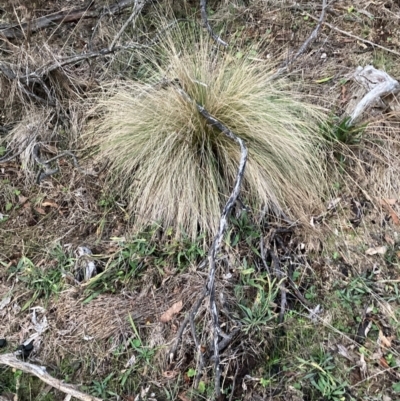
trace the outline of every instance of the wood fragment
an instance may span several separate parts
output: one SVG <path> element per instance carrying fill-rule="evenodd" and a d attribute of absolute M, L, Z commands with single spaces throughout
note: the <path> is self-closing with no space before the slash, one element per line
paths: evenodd
<path fill-rule="evenodd" d="M 346 31 L 342 30 L 339 28 L 329 23 L 324 21 L 323 24 L 331 29 L 336 31 L 344 35 L 352 38 L 363 43 L 369 44 L 369 45 L 383 50 L 390 53 L 400 56 L 400 52 L 397 51 L 383 46 L 358 36 Z M 316 20 L 316 18 L 310 14 L 306 13 L 307 16 L 315 20 Z"/>
<path fill-rule="evenodd" d="M 146 0 L 135 0 L 135 2 L 133 10 L 129 18 L 128 19 L 121 28 L 120 30 L 114 38 L 112 42 L 109 47 L 109 51 L 113 51 L 115 47 L 117 42 L 130 23 L 135 22 L 144 6 L 146 4 Z"/>
<path fill-rule="evenodd" d="M 119 13 L 136 2 L 136 0 L 125 0 L 121 1 L 118 1 L 107 8 L 101 7 L 94 9 L 90 8 L 94 3 L 93 1 L 88 8 L 80 9 L 75 9 L 67 11 L 62 11 L 37 18 L 30 21 L 19 24 L 4 24 L 0 25 L 0 39 L 4 38 L 11 39 L 22 39 L 29 30 L 29 34 L 34 33 L 42 29 L 59 24 L 77 21 L 81 19 L 96 18 L 104 14 L 108 14 L 110 15 Z"/>
<path fill-rule="evenodd" d="M 83 401 L 102 401 L 101 399 L 79 391 L 76 387 L 70 384 L 67 384 L 53 377 L 47 373 L 44 367 L 21 361 L 12 353 L 0 355 L 0 364 L 6 365 L 37 377 L 42 381 L 56 389 L 77 399 Z"/>
<path fill-rule="evenodd" d="M 205 297 L 209 296 L 210 302 L 210 308 L 213 324 L 213 346 L 214 356 L 213 354 L 215 377 L 214 390 L 216 399 L 218 399 L 221 393 L 221 381 L 220 352 L 219 339 L 222 335 L 219 324 L 218 309 L 216 303 L 215 288 L 216 260 L 228 222 L 228 218 L 238 198 L 240 192 L 241 184 L 244 174 L 247 161 L 247 148 L 243 140 L 239 137 L 235 135 L 232 131 L 213 116 L 201 105 L 196 102 L 180 87 L 179 83 L 175 83 L 176 90 L 180 93 L 185 100 L 195 105 L 198 111 L 207 121 L 211 125 L 218 129 L 225 135 L 239 145 L 241 154 L 234 187 L 222 211 L 219 224 L 219 228 L 208 253 L 209 270 L 208 277 L 205 287 L 202 294 L 197 301 L 194 307 L 184 322 L 186 327 L 188 322 L 193 322 L 200 306 Z M 182 335 L 184 327 L 179 329 L 179 335 Z M 198 342 L 195 337 L 194 340 L 199 346 Z"/>
<path fill-rule="evenodd" d="M 200 5 L 202 21 L 210 35 L 217 43 L 225 47 L 229 46 L 228 45 L 227 43 L 222 40 L 219 36 L 215 34 L 208 20 L 208 18 L 206 8 L 206 0 L 200 0 Z"/>
<path fill-rule="evenodd" d="M 297 52 L 294 57 L 284 63 L 278 70 L 270 79 L 275 79 L 279 77 L 283 73 L 287 71 L 288 67 L 294 63 L 297 59 L 299 57 L 304 53 L 317 38 L 325 17 L 327 6 L 327 0 L 323 0 L 322 9 L 317 25 L 310 35 Z M 316 20 L 315 16 L 312 18 Z"/>
<path fill-rule="evenodd" d="M 350 119 L 347 124 L 349 126 L 353 126 L 359 119 L 367 108 L 378 100 L 389 94 L 397 94 L 400 90 L 400 85 L 398 81 L 389 76 L 386 72 L 375 69 L 371 64 L 364 67 L 358 67 L 354 75 L 354 79 L 362 85 L 368 90 L 364 97 L 360 100 L 351 114 Z"/>

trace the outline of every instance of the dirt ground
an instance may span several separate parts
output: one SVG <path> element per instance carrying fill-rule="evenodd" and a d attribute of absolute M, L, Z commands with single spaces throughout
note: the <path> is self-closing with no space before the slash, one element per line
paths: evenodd
<path fill-rule="evenodd" d="M 111 0 L 98 1 L 0 1 L 0 339 L 8 340 L 0 354 L 14 352 L 25 340 L 34 339 L 34 350 L 26 361 L 45 367 L 53 377 L 72 384 L 95 398 L 119 400 L 190 400 L 214 399 L 211 317 L 206 299 L 198 310 L 194 330 L 189 326 L 180 334 L 183 321 L 203 291 L 208 272 L 205 262 L 210 239 L 169 238 L 161 243 L 157 228 L 134 235 L 124 203 L 107 183 L 108 164 L 87 151 L 90 137 L 84 135 L 96 94 L 106 83 L 129 78 L 138 68 L 130 56 L 132 47 L 104 54 L 132 12 L 132 7 L 115 9 Z M 216 286 L 222 328 L 233 335 L 221 350 L 223 393 L 219 400 L 397 400 L 400 392 L 399 292 L 400 272 L 400 225 L 399 98 L 392 94 L 369 108 L 358 125 L 366 124 L 359 139 L 333 148 L 326 158 L 332 166 L 329 197 L 323 200 L 324 208 L 307 217 L 310 224 L 296 224 L 267 215 L 259 225 L 251 211 L 232 219 L 220 253 Z M 333 116 L 344 117 L 366 91 L 352 78 L 357 67 L 371 65 L 400 80 L 399 1 L 328 1 L 326 15 L 315 42 L 284 72 L 294 87 Z M 315 28 L 323 7 L 320 1 L 227 1 L 209 2 L 207 10 L 212 27 L 232 46 L 234 55 L 253 43 L 261 48 L 261 57 L 275 69 L 294 55 Z M 146 42 L 156 30 L 154 21 L 158 13 L 201 22 L 199 1 L 147 2 L 136 22 L 125 29 L 118 42 L 120 47 Z M 26 373 L 0 364 L 0 394 L 7 399 L 63 400 L 66 395 Z M 57 160 L 58 173 L 49 175 L 34 156 L 36 143 L 41 143 L 41 159 L 64 155 Z M 285 269 L 284 284 L 266 274 L 265 265 L 272 266 L 276 257 Z M 64 12 L 55 23 L 36 29 L 37 18 Z M 92 52 L 93 56 L 75 62 L 72 57 Z M 288 303 L 281 319 L 282 290 Z M 271 249 L 271 258 L 263 257 L 263 247 Z M 74 19 L 64 17 L 74 9 Z M 199 336 L 197 348 L 193 330 Z M 95 274 L 86 273 L 94 265 Z"/>

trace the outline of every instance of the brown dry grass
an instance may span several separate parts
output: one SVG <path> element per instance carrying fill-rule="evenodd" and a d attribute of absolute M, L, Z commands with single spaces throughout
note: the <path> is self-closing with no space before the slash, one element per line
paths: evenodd
<path fill-rule="evenodd" d="M 311 285 L 317 286 L 319 297 L 316 301 L 326 303 L 337 287 L 338 279 L 345 290 L 355 276 L 374 271 L 375 295 L 382 300 L 392 283 L 380 283 L 381 278 L 398 280 L 398 266 L 387 262 L 384 257 L 365 256 L 365 249 L 394 241 L 396 250 L 400 230 L 379 203 L 380 198 L 397 198 L 400 193 L 398 148 L 399 119 L 395 100 L 390 111 L 375 110 L 374 120 L 367 129 L 360 147 L 355 147 L 347 154 L 346 175 L 334 178 L 342 184 L 338 192 L 343 202 L 319 224 L 327 228 L 318 241 L 322 257 L 311 253 L 311 267 L 304 267 L 304 292 Z M 154 361 L 155 369 L 147 377 L 163 383 L 162 370 L 165 366 L 164 348 L 174 337 L 176 329 L 203 284 L 204 278 L 193 272 L 180 278 L 170 278 L 159 288 L 152 288 L 151 272 L 140 281 L 149 285 L 141 291 L 101 295 L 86 305 L 82 305 L 82 287 L 71 288 L 47 305 L 43 302 L 50 325 L 39 353 L 42 364 L 62 366 L 63 361 L 74 359 L 84 362 L 85 373 L 75 380 L 90 383 L 90 361 L 94 355 L 97 359 L 95 373 L 104 378 L 114 369 L 112 352 L 134 333 L 125 317 L 131 311 L 144 342 L 162 348 Z M 60 205 L 54 210 L 50 207 L 43 219 L 33 208 L 13 210 L 7 223 L 0 226 L 0 258 L 5 264 L 0 265 L 0 300 L 12 289 L 14 297 L 10 306 L 0 311 L 0 337 L 6 336 L 15 347 L 32 332 L 31 311 L 18 312 L 18 307 L 29 297 L 23 283 L 7 275 L 6 265 L 16 266 L 22 255 L 29 255 L 38 264 L 43 258 L 43 252 L 55 238 L 64 243 L 96 245 L 106 252 L 108 237 L 126 233 L 126 224 L 123 213 L 102 210 L 97 203 L 105 195 L 102 191 L 104 177 L 94 180 L 75 175 L 65 165 L 61 176 L 48 181 L 40 188 L 27 186 L 18 161 L 9 165 L 1 165 L 1 178 L 11 180 L 10 191 L 25 189 L 22 194 L 39 207 L 44 198 Z M 291 73 L 291 80 L 301 79 L 308 84 L 304 92 L 314 94 L 319 105 L 332 108 L 340 115 L 345 110 L 356 85 L 340 82 L 358 66 L 373 62 L 380 68 L 385 69 L 395 78 L 400 78 L 397 59 L 384 52 L 366 48 L 360 43 L 325 27 L 310 52 L 299 60 Z M 238 26 L 244 26 L 241 35 L 250 40 L 262 39 L 271 45 L 264 55 L 276 59 L 282 52 L 289 54 L 300 45 L 313 27 L 313 22 L 294 7 L 294 2 L 260 2 L 248 8 L 236 2 L 237 8 L 219 8 L 212 22 L 226 24 L 233 34 Z M 101 60 L 89 66 L 65 67 L 61 74 L 50 78 L 49 83 L 63 110 L 70 110 L 64 148 L 76 147 L 80 142 L 82 103 L 86 90 L 96 85 L 96 79 L 113 75 L 117 63 L 124 64 L 124 58 L 115 57 L 113 67 Z M 396 47 L 398 4 L 388 1 L 389 8 L 357 0 L 332 3 L 328 17 L 329 22 L 353 33 L 387 46 Z M 30 123 L 47 141 L 52 142 L 56 127 L 47 126 L 46 119 L 51 113 L 48 108 L 35 104 L 20 92 L 15 82 L 10 82 L 2 76 L 0 81 L 4 114 L 2 124 L 13 123 L 15 136 L 13 146 L 18 144 Z M 68 55 L 81 31 L 78 27 L 71 37 L 69 31 L 60 29 L 63 35 L 53 35 L 54 42 L 45 42 L 41 45 L 17 49 L 10 45 L 7 60 L 21 70 L 26 63 L 35 68 L 52 59 L 53 55 Z M 378 376 L 370 381 L 371 390 L 364 389 L 363 397 L 389 390 L 392 381 L 371 362 L 368 367 Z M 172 324 L 160 324 L 156 320 L 173 302 L 182 297 L 186 308 Z M 183 345 L 180 350 L 178 367 L 183 374 L 193 361 L 193 344 L 189 333 L 185 333 Z M 364 195 L 375 207 L 366 206 L 360 227 L 356 227 L 348 221 L 353 217 L 352 199 L 362 200 Z M 247 351 L 260 352 L 260 344 L 241 339 L 245 350 L 235 343 L 230 354 L 242 357 Z M 232 249 L 233 254 L 226 258 L 226 270 L 234 273 L 246 254 Z M 251 398 L 252 391 L 267 398 L 271 389 L 264 390 L 247 377 L 247 390 L 242 398 Z M 198 321 L 205 342 L 209 337 L 207 305 L 204 305 Z M 274 398 L 289 399 L 290 378 L 299 372 L 289 370 L 287 375 L 280 374 L 284 394 Z M 333 308 L 324 315 L 328 324 L 345 315 L 340 308 Z M 319 337 L 331 345 L 336 342 L 331 332 L 318 325 Z M 107 42 L 119 26 L 96 31 Z M 318 17 L 319 2 L 304 4 L 306 11 Z M 374 21 L 362 13 L 348 12 L 350 6 L 374 14 Z M 304 241 L 308 246 L 322 231 L 318 231 L 308 243 L 300 229 L 297 243 Z M 262 375 L 262 364 L 244 374 Z M 232 295 L 233 289 L 219 286 L 217 290 Z M 295 326 L 295 333 L 299 328 L 296 320 L 290 320 L 286 327 Z M 354 305 L 352 318 L 360 314 L 361 307 Z M 350 278 L 342 274 L 344 262 L 350 271 Z M 85 334 L 94 336 L 92 341 L 83 342 L 82 338 Z M 314 81 L 331 76 L 332 80 L 319 84 Z M 42 41 L 47 35 L 37 34 L 33 40 Z M 399 310 L 395 302 L 391 301 L 392 311 Z M 34 218 L 35 223 L 31 228 L 27 224 Z M 290 367 L 292 353 L 286 358 Z M 399 214 L 398 204 L 392 208 Z M 235 308 L 233 297 L 229 302 Z M 100 221 L 104 217 L 102 232 Z M 37 140 L 43 138 L 33 134 Z M 182 388 L 191 387 L 183 383 Z"/>
<path fill-rule="evenodd" d="M 218 226 L 219 214 L 235 178 L 239 154 L 230 142 L 204 121 L 193 104 L 186 102 L 175 88 L 170 85 L 159 89 L 149 86 L 166 77 L 177 78 L 186 92 L 246 142 L 249 149 L 249 158 L 243 184 L 243 201 L 251 205 L 257 215 L 262 211 L 279 215 L 284 212 L 294 219 L 307 220 L 303 217 L 310 212 L 310 207 L 317 209 L 325 188 L 324 165 L 322 158 L 324 142 L 318 131 L 318 124 L 323 118 L 322 110 L 306 100 L 286 83 L 269 81 L 271 65 L 266 60 L 250 54 L 255 50 L 244 48 L 242 57 L 221 50 L 212 57 L 213 43 L 203 36 L 197 26 L 177 26 L 169 29 L 157 48 L 142 53 L 141 70 L 145 76 L 140 80 L 122 83 L 111 89 L 100 102 L 101 119 L 93 121 L 93 135 L 99 143 L 100 157 L 110 159 L 109 180 L 126 202 L 137 232 L 150 223 L 160 223 L 165 231 L 171 227 L 175 233 L 184 232 L 193 239 L 200 234 L 214 235 Z"/>

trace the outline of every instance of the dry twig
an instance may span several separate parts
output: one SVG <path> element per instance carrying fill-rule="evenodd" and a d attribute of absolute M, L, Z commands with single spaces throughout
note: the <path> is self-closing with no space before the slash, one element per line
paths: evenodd
<path fill-rule="evenodd" d="M 0 364 L 6 365 L 30 374 L 35 376 L 47 384 L 58 390 L 75 398 L 84 401 L 103 401 L 96 397 L 89 395 L 78 390 L 73 385 L 67 384 L 53 377 L 47 373 L 45 368 L 40 366 L 25 362 L 19 360 L 13 353 L 0 355 Z"/>
<path fill-rule="evenodd" d="M 362 38 L 349 32 L 342 30 L 335 26 L 329 23 L 325 22 L 322 23 L 331 29 L 336 31 L 344 35 L 352 38 L 358 41 L 368 44 L 372 46 L 383 50 L 390 53 L 400 56 L 400 52 L 397 51 L 383 46 Z M 306 15 L 315 20 L 317 19 L 311 15 L 307 13 L 306 14 Z"/>
<path fill-rule="evenodd" d="M 316 39 L 323 23 L 325 17 L 327 6 L 327 0 L 323 0 L 322 6 L 322 10 L 317 25 L 310 35 L 297 52 L 291 59 L 285 62 L 271 78 L 271 79 L 275 79 L 287 70 L 289 66 L 293 64 L 297 59 L 299 57 L 305 52 Z M 314 16 L 313 19 L 317 19 Z"/>
<path fill-rule="evenodd" d="M 42 78 L 46 77 L 51 72 L 59 68 L 85 60 L 105 56 L 121 50 L 127 50 L 148 47 L 145 45 L 134 44 L 123 46 L 114 46 L 111 50 L 108 48 L 81 54 L 61 59 L 44 65 L 40 67 L 35 71 L 22 75 L 16 75 L 10 67 L 0 63 L 0 70 L 9 80 L 17 79 L 25 84 L 34 83 L 38 83 L 43 84 Z M 40 103 L 44 102 L 44 100 L 40 98 Z M 37 95 L 26 93 L 35 96 Z"/>
<path fill-rule="evenodd" d="M 120 30 L 114 38 L 110 46 L 109 47 L 109 52 L 113 51 L 117 42 L 122 35 L 125 30 L 131 22 L 135 22 L 141 11 L 146 3 L 146 0 L 135 0 L 135 4 L 132 12 L 129 18 L 128 19 L 121 28 Z"/>
<path fill-rule="evenodd" d="M 195 104 L 198 111 L 207 121 L 210 124 L 218 128 L 221 132 L 240 146 L 241 156 L 234 187 L 223 209 L 220 219 L 219 228 L 208 254 L 209 268 L 208 279 L 203 292 L 196 303 L 189 316 L 184 322 L 185 326 L 190 321 L 192 323 L 202 302 L 206 296 L 210 296 L 210 310 L 213 322 L 213 345 L 214 355 L 213 355 L 215 370 L 215 394 L 217 398 L 220 396 L 220 381 L 221 377 L 220 364 L 220 349 L 219 340 L 220 336 L 225 337 L 229 337 L 229 342 L 233 336 L 227 336 L 222 334 L 219 324 L 218 309 L 216 304 L 215 289 L 216 259 L 227 225 L 229 215 L 238 198 L 247 160 L 247 149 L 242 139 L 238 137 L 223 124 L 209 113 L 205 108 L 196 102 Z M 193 103 L 194 102 L 184 90 L 178 86 L 177 89 L 186 101 Z M 197 337 L 193 339 L 198 347 L 198 342 Z M 184 327 L 179 330 L 180 335 L 182 335 Z M 226 343 L 222 346 L 226 347 Z"/>
<path fill-rule="evenodd" d="M 228 44 L 222 40 L 219 36 L 214 33 L 212 28 L 208 20 L 208 18 L 206 8 L 206 0 L 200 0 L 201 15 L 203 23 L 207 29 L 207 30 L 212 37 L 217 43 L 222 45 L 226 47 L 228 46 Z"/>
<path fill-rule="evenodd" d="M 9 25 L 0 25 L 0 39 L 4 40 L 4 38 L 11 39 L 16 39 L 23 38 L 26 32 L 33 33 L 53 25 L 58 24 L 78 21 L 83 18 L 95 18 L 100 16 L 103 14 L 115 14 L 120 12 L 126 8 L 137 2 L 137 0 L 125 0 L 119 1 L 107 8 L 102 7 L 92 10 L 90 8 L 70 10 L 71 11 L 63 11 L 40 17 L 30 21 L 19 24 Z M 91 5 L 95 3 L 92 1 Z"/>
<path fill-rule="evenodd" d="M 273 266 L 273 269 L 280 283 L 280 289 L 281 301 L 279 317 L 279 323 L 283 323 L 284 319 L 284 315 L 287 303 L 286 291 L 287 291 L 285 286 L 284 279 L 284 275 L 280 267 L 279 259 L 277 253 L 276 245 L 274 242 L 274 247 L 269 249 L 269 253 L 271 257 Z"/>
<path fill-rule="evenodd" d="M 68 156 L 72 158 L 75 169 L 76 167 L 82 174 L 87 174 L 80 166 L 76 157 L 73 153 L 69 151 L 65 151 L 52 158 L 48 160 L 44 160 L 40 159 L 39 154 L 39 146 L 37 143 L 33 148 L 32 154 L 36 162 L 42 167 L 39 171 L 36 178 L 36 183 L 39 184 L 43 179 L 59 172 L 59 168 L 51 169 L 49 164 L 63 157 Z"/>

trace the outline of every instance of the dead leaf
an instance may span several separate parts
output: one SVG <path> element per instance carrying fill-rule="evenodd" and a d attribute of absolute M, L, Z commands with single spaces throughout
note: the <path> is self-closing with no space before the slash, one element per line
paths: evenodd
<path fill-rule="evenodd" d="M 350 356 L 348 351 L 346 347 L 340 344 L 336 344 L 336 345 L 338 349 L 338 353 L 347 359 L 351 361 L 352 361 L 352 358 Z"/>
<path fill-rule="evenodd" d="M 389 210 L 389 214 L 392 219 L 393 223 L 393 224 L 398 225 L 400 225 L 400 220 L 396 212 L 391 208 Z"/>
<path fill-rule="evenodd" d="M 186 396 L 186 392 L 183 392 L 179 394 L 178 397 L 181 401 L 192 401 Z"/>
<path fill-rule="evenodd" d="M 381 247 L 370 248 L 365 251 L 366 255 L 372 255 L 379 254 L 384 255 L 386 253 L 387 249 L 387 247 L 385 246 L 379 246 Z"/>
<path fill-rule="evenodd" d="M 382 349 L 379 348 L 379 349 L 370 356 L 370 359 L 374 361 L 378 361 L 382 358 L 383 354 Z"/>
<path fill-rule="evenodd" d="M 360 360 L 355 363 L 359 366 L 359 367 L 361 375 L 362 378 L 365 379 L 367 375 L 367 365 L 365 361 L 364 354 L 361 353 L 360 358 Z"/>
<path fill-rule="evenodd" d="M 395 241 L 388 235 L 386 234 L 384 237 L 386 242 L 390 245 L 394 246 L 395 245 Z"/>
<path fill-rule="evenodd" d="M 20 195 L 18 198 L 19 203 L 22 205 L 28 200 L 28 197 L 27 197 Z"/>
<path fill-rule="evenodd" d="M 380 366 L 386 369 L 390 369 L 390 367 L 388 363 L 384 357 L 382 356 L 379 361 Z"/>
<path fill-rule="evenodd" d="M 382 199 L 381 202 L 381 204 L 386 210 L 389 214 L 392 219 L 394 225 L 400 225 L 400 220 L 397 214 L 391 206 L 392 204 L 393 206 L 396 202 L 396 199 Z"/>
<path fill-rule="evenodd" d="M 4 308 L 6 306 L 11 302 L 11 297 L 5 297 L 5 299 L 4 297 L 0 303 L 0 310 Z"/>
<path fill-rule="evenodd" d="M 44 211 L 45 210 L 39 207 L 36 207 L 35 210 L 36 212 L 42 215 L 46 215 L 46 212 Z"/>
<path fill-rule="evenodd" d="M 334 208 L 339 204 L 342 199 L 343 198 L 339 197 L 330 201 L 327 207 L 327 210 L 330 210 Z"/>
<path fill-rule="evenodd" d="M 379 333 L 379 337 L 380 343 L 383 347 L 390 348 L 391 346 L 391 342 L 392 338 L 391 337 L 387 337 L 384 335 L 382 330 L 380 330 Z"/>
<path fill-rule="evenodd" d="M 55 202 L 51 201 L 44 201 L 42 204 L 43 207 L 49 206 L 54 207 L 58 207 L 58 206 Z"/>
<path fill-rule="evenodd" d="M 348 99 L 347 92 L 347 88 L 344 84 L 341 89 L 341 103 L 343 104 L 347 103 Z"/>
<path fill-rule="evenodd" d="M 178 371 L 174 370 L 170 370 L 168 371 L 164 371 L 162 374 L 162 376 L 168 379 L 172 379 L 176 377 L 179 373 Z"/>
<path fill-rule="evenodd" d="M 387 205 L 394 205 L 397 201 L 397 199 L 386 199 L 384 198 L 380 200 L 381 205 L 385 206 L 384 205 L 386 204 Z"/>
<path fill-rule="evenodd" d="M 46 145 L 46 152 L 53 154 L 57 154 L 58 152 L 58 150 L 56 146 L 48 145 Z"/>
<path fill-rule="evenodd" d="M 133 395 L 122 395 L 122 398 L 126 401 L 135 401 L 136 397 Z"/>
<path fill-rule="evenodd" d="M 172 319 L 173 315 L 175 315 L 179 313 L 183 307 L 183 303 L 182 300 L 180 300 L 172 305 L 166 312 L 164 312 L 160 318 L 160 321 L 164 323 L 168 322 Z"/>

